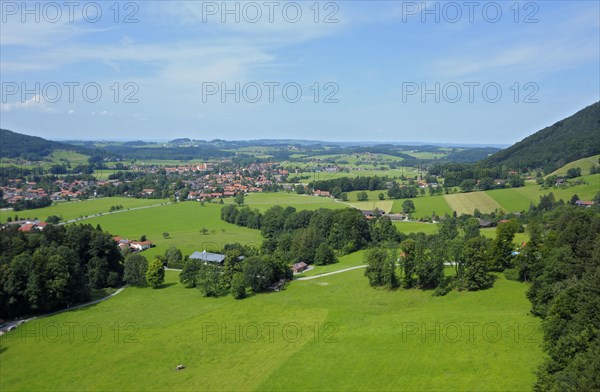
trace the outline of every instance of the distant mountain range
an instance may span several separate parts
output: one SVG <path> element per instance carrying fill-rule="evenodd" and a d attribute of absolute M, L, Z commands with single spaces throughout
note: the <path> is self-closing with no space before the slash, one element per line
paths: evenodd
<path fill-rule="evenodd" d="M 596 102 L 571 116 L 537 132 L 517 143 L 499 152 L 497 147 L 472 144 L 465 150 L 455 151 L 446 157 L 443 161 L 464 162 L 474 162 L 484 158 L 481 163 L 488 167 L 504 165 L 512 169 L 528 168 L 533 169 L 542 169 L 548 173 L 574 160 L 600 154 L 600 102 Z M 430 143 L 419 144 L 417 143 L 335 142 L 289 139 L 266 139 L 247 141 L 228 141 L 219 139 L 208 141 L 181 138 L 169 141 L 167 147 L 159 148 L 146 146 L 149 142 L 139 141 L 117 143 L 103 146 L 103 150 L 121 156 L 132 156 L 137 158 L 176 159 L 192 159 L 200 157 L 207 159 L 234 155 L 231 149 L 250 146 L 296 146 L 300 147 L 323 146 L 330 150 L 355 151 L 362 147 L 371 152 L 392 153 L 402 147 L 419 146 L 421 151 L 436 147 Z M 0 129 L 0 157 L 7 158 L 19 157 L 31 160 L 40 160 L 56 150 L 67 150 L 89 155 L 99 153 L 94 142 L 86 141 L 57 142 Z M 416 159 L 400 153 L 393 153 L 410 161 Z M 435 146 L 462 146 L 442 143 Z"/>
<path fill-rule="evenodd" d="M 519 142 L 490 156 L 483 161 L 484 165 L 489 167 L 493 166 L 504 165 L 514 169 L 521 168 L 541 168 L 547 173 L 551 172 L 569 162 L 594 155 L 600 154 L 600 102 L 596 102 L 571 116 L 539 131 L 531 135 Z"/>

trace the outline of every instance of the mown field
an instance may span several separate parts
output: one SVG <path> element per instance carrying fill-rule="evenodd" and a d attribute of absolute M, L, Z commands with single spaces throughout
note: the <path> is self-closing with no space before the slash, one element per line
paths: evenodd
<path fill-rule="evenodd" d="M 490 213 L 497 209 L 499 210 L 502 207 L 496 201 L 484 192 L 471 192 L 469 193 L 462 193 L 443 195 L 446 201 L 452 210 L 457 212 L 457 214 L 473 214 L 474 209 L 478 209 L 483 213 Z"/>
<path fill-rule="evenodd" d="M 50 216 L 55 215 L 61 217 L 64 221 L 101 213 L 109 213 L 111 206 L 123 205 L 124 210 L 154 205 L 158 205 L 169 202 L 164 199 L 141 199 L 122 197 L 105 198 L 91 199 L 82 201 L 62 202 L 58 202 L 48 207 L 38 209 L 18 211 L 6 210 L 0 211 L 0 223 L 5 223 L 9 216 L 13 219 L 17 215 L 22 219 L 32 219 L 36 218 L 43 220 Z"/>
<path fill-rule="evenodd" d="M 540 321 L 528 314 L 530 306 L 525 295 L 526 285 L 498 277 L 492 289 L 479 292 L 452 292 L 444 297 L 433 297 L 430 291 L 405 290 L 391 291 L 371 289 L 361 269 L 316 279 L 292 282 L 283 292 L 257 295 L 238 302 L 231 297 L 203 298 L 198 290 L 183 288 L 175 272 L 168 271 L 166 282 L 160 290 L 128 288 L 114 298 L 87 308 L 33 321 L 2 337 L 0 387 L 2 391 L 34 390 L 38 391 L 161 390 L 197 391 L 202 390 L 442 390 L 446 391 L 471 390 L 489 391 L 530 389 L 535 378 L 534 371 L 542 359 Z M 174 370 L 180 363 L 187 367 L 181 371 Z"/>

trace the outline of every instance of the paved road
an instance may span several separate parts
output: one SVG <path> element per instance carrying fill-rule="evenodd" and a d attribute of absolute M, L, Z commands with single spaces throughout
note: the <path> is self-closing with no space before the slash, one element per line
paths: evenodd
<path fill-rule="evenodd" d="M 366 265 L 361 265 L 359 266 L 351 267 L 326 273 L 321 274 L 307 277 L 303 277 L 295 279 L 299 281 L 304 280 L 309 280 L 323 277 L 332 275 L 349 271 L 358 269 L 365 268 L 368 266 Z"/>

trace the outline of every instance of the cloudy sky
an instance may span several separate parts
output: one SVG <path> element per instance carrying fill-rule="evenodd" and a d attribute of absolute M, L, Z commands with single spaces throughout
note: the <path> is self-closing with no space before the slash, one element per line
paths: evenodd
<path fill-rule="evenodd" d="M 385 1 L 291 2 L 268 1 L 246 2 L 183 2 L 161 1 L 135 2 L 1 2 L 0 67 L 2 88 L 0 127 L 52 139 L 146 139 L 164 140 L 180 137 L 203 139 L 231 139 L 288 138 L 336 141 L 375 141 L 510 144 L 599 100 L 600 88 L 600 9 L 597 1 L 417 2 Z"/>

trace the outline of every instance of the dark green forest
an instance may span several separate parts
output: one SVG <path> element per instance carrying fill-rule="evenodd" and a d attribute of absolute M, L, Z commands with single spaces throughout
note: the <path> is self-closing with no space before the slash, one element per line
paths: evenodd
<path fill-rule="evenodd" d="M 487 167 L 495 167 L 506 166 L 515 170 L 542 168 L 548 174 L 569 162 L 590 156 L 600 154 L 600 102 L 596 102 L 571 116 L 539 131 L 508 148 L 494 154 L 482 162 Z"/>

